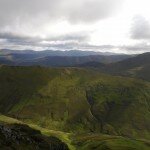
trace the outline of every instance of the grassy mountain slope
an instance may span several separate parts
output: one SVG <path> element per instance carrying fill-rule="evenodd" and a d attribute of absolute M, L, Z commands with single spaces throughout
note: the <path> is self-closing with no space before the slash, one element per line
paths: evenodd
<path fill-rule="evenodd" d="M 56 130 L 67 131 L 79 133 L 88 132 L 96 132 L 114 135 L 119 135 L 137 138 L 145 138 L 149 139 L 150 135 L 149 136 L 150 112 L 149 113 L 150 105 L 150 84 L 147 82 L 128 78 L 118 77 L 114 77 L 97 72 L 93 70 L 74 68 L 57 68 L 51 69 L 39 67 L 13 67 L 1 66 L 0 71 L 0 109 L 1 113 L 13 116 L 28 123 L 35 123 L 40 126 Z"/>
<path fill-rule="evenodd" d="M 142 150 L 140 149 L 149 150 L 149 141 L 145 140 L 137 140 L 123 137 L 119 136 L 113 136 L 101 134 L 89 134 L 85 135 L 77 135 L 74 141 L 73 142 L 77 145 L 77 149 L 82 150 Z"/>

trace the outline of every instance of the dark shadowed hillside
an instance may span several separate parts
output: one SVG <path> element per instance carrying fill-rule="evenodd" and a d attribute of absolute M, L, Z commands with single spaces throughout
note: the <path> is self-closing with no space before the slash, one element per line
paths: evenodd
<path fill-rule="evenodd" d="M 108 67 L 108 72 L 110 72 L 115 74 L 128 75 L 126 76 L 136 77 L 150 81 L 150 53 L 145 53 L 140 55 L 139 55 L 135 57 L 127 59 L 123 61 L 112 64 Z"/>
<path fill-rule="evenodd" d="M 126 59 L 125 60 L 114 63 L 103 65 L 101 63 L 93 62 L 89 62 L 84 64 L 78 65 L 81 67 L 91 67 L 99 69 L 102 72 L 116 75 L 120 75 L 134 77 L 139 78 L 150 81 L 150 53 L 145 53 L 134 57 Z"/>

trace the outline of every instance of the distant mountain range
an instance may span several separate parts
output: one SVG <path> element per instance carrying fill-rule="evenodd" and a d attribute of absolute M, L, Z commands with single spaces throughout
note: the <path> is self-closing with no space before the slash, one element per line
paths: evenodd
<path fill-rule="evenodd" d="M 74 66 L 85 63 L 94 61 L 107 64 L 107 63 L 111 63 L 120 61 L 134 56 L 130 55 L 118 54 L 109 53 L 105 53 L 89 51 L 47 51 L 32 51 L 28 50 L 24 51 L 4 50 L 0 50 L 0 64 L 10 65 L 14 65 L 19 66 L 17 65 L 26 66 L 37 65 L 44 66 L 55 67 L 70 66 Z"/>

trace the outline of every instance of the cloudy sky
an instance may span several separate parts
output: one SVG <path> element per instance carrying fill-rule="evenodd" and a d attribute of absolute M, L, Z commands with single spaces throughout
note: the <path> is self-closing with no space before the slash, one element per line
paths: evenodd
<path fill-rule="evenodd" d="M 128 53 L 135 53 L 150 52 L 150 11 L 149 7 L 150 5 L 150 0 L 0 0 L 0 50 L 5 48 L 21 50 L 25 49 L 42 50 L 48 49 L 51 50 L 91 50 L 105 52 Z"/>

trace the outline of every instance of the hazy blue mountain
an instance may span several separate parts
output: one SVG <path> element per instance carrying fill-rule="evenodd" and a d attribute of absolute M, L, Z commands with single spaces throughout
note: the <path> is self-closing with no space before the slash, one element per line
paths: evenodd
<path fill-rule="evenodd" d="M 7 50 L 0 50 L 0 64 L 13 65 L 20 65 L 24 66 L 28 65 L 28 66 L 32 65 L 51 66 L 74 66 L 85 63 L 89 62 L 94 61 L 102 63 L 110 63 L 120 61 L 134 56 L 130 55 L 108 55 L 108 53 L 103 53 L 103 56 L 101 52 L 85 51 L 47 51 L 32 51 L 28 50 L 24 51 L 17 51 L 9 50 L 5 49 Z"/>

